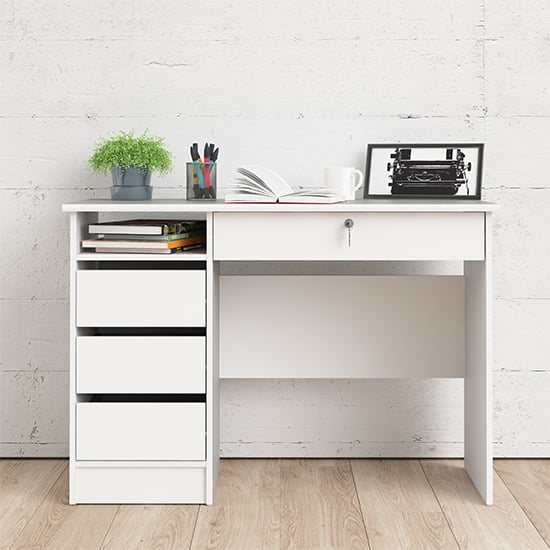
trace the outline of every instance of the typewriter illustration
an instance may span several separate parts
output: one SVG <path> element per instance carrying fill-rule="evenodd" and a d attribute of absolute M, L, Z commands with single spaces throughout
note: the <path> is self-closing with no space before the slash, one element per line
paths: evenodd
<path fill-rule="evenodd" d="M 389 156 L 394 160 L 387 163 L 387 172 L 391 171 L 389 185 L 393 195 L 403 194 L 408 195 L 414 194 L 433 195 L 453 195 L 457 193 L 461 186 L 465 186 L 466 194 L 469 195 L 467 171 L 471 171 L 471 163 L 464 163 L 465 154 L 459 149 L 446 148 L 445 159 L 437 160 L 411 160 L 411 148 L 398 148 Z"/>

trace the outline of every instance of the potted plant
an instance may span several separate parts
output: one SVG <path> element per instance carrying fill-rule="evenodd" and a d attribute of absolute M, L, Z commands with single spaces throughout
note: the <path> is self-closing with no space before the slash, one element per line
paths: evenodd
<path fill-rule="evenodd" d="M 112 137 L 101 139 L 96 145 L 95 151 L 89 161 L 89 165 L 93 172 L 106 174 L 111 171 L 113 183 L 111 194 L 113 200 L 149 200 L 152 196 L 152 189 L 150 182 L 152 172 L 157 172 L 162 175 L 170 171 L 172 166 L 172 155 L 165 147 L 163 138 L 150 136 L 147 129 L 141 136 L 135 137 L 133 132 L 120 132 Z"/>

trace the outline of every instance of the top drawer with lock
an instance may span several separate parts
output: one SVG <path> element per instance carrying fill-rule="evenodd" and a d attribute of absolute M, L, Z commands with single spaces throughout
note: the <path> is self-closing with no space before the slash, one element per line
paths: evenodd
<path fill-rule="evenodd" d="M 453 212 L 449 213 L 425 212 L 331 213 L 216 213 L 214 219 L 214 260 L 221 260 L 381 260 L 440 261 L 463 260 L 483 260 L 485 256 L 485 222 L 484 213 Z"/>
<path fill-rule="evenodd" d="M 121 270 L 83 270 L 76 273 L 76 319 L 78 327 L 204 327 L 206 315 L 205 292 L 206 279 L 204 270 Z"/>

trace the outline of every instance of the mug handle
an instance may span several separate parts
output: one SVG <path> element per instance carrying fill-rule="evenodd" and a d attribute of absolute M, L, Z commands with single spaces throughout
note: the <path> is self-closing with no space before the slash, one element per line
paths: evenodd
<path fill-rule="evenodd" d="M 354 177 L 355 180 L 355 176 L 359 176 L 357 182 L 354 187 L 354 192 L 355 192 L 360 189 L 363 185 L 364 180 L 364 176 L 362 172 L 360 170 L 356 169 L 355 168 Z"/>

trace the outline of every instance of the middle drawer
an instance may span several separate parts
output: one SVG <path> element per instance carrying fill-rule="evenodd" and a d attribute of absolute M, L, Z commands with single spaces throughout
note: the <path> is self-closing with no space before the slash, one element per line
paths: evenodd
<path fill-rule="evenodd" d="M 205 393 L 205 337 L 199 336 L 77 336 L 76 348 L 76 393 L 100 394 L 105 393 L 137 394 L 142 393 Z"/>

